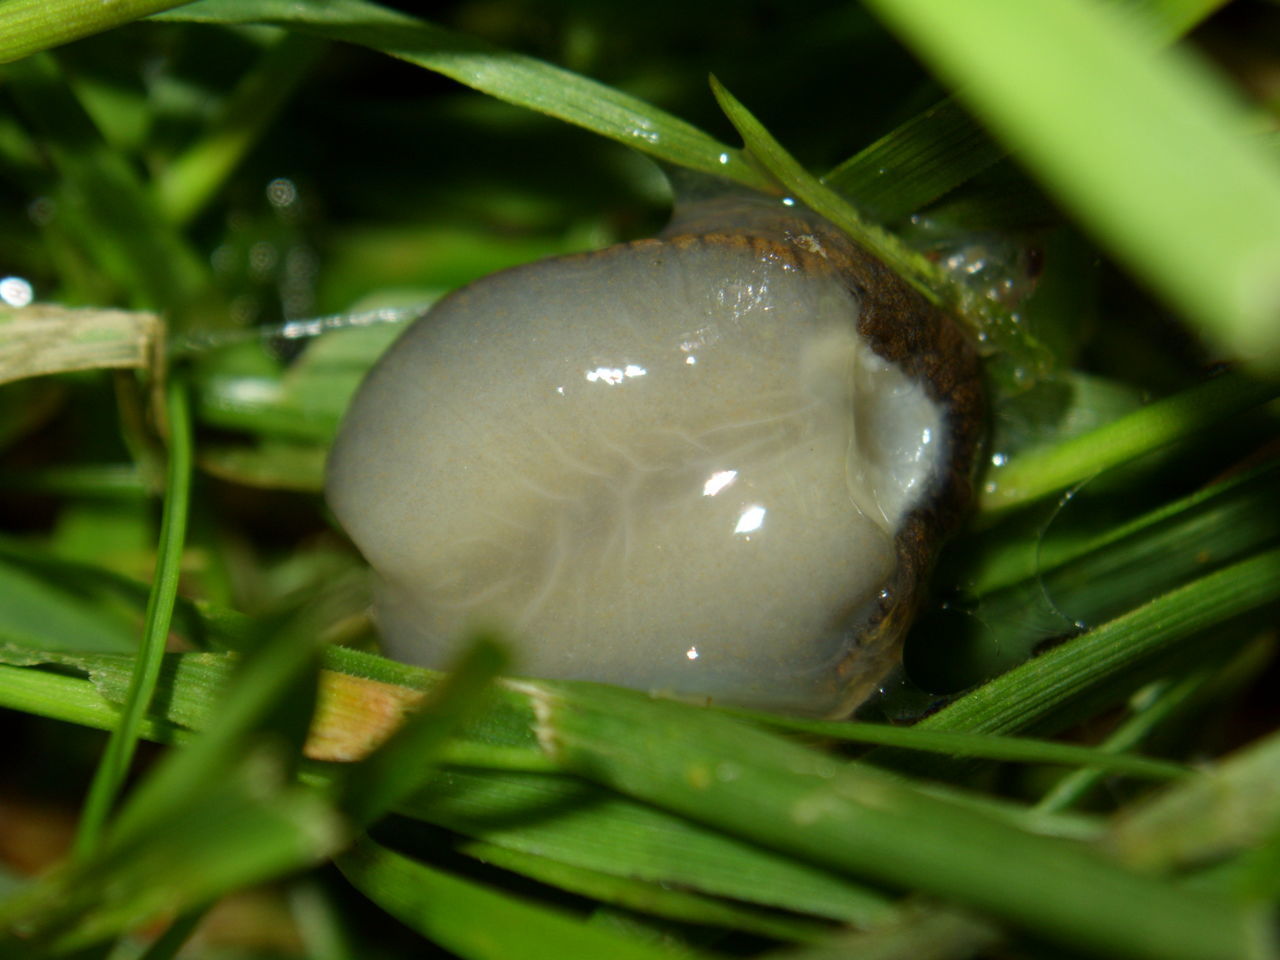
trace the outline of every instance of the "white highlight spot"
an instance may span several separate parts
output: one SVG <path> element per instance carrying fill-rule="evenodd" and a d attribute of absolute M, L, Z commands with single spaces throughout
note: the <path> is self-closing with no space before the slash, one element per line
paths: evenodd
<path fill-rule="evenodd" d="M 602 382 L 612 386 L 622 383 L 624 379 L 641 377 L 647 374 L 647 369 L 637 364 L 627 364 L 624 368 L 608 367 L 602 366 L 586 373 L 586 379 L 590 382 Z"/>
<path fill-rule="evenodd" d="M 699 658 L 699 654 L 697 650 L 696 646 L 691 646 L 686 653 L 686 657 L 690 660 L 695 660 Z"/>
<path fill-rule="evenodd" d="M 696 356 L 691 355 L 686 357 L 685 361 L 686 365 L 696 365 L 697 361 Z"/>
<path fill-rule="evenodd" d="M 734 530 L 735 534 L 747 534 L 760 529 L 763 524 L 767 509 L 758 505 L 751 505 L 740 516 Z"/>
<path fill-rule="evenodd" d="M 713 473 L 708 479 L 704 485 L 703 496 L 714 496 L 733 483 L 737 475 L 737 470 L 725 470 Z"/>
<path fill-rule="evenodd" d="M 23 307 L 29 305 L 34 297 L 33 287 L 26 279 L 15 276 L 8 276 L 0 280 L 0 298 L 5 304 L 15 307 Z"/>

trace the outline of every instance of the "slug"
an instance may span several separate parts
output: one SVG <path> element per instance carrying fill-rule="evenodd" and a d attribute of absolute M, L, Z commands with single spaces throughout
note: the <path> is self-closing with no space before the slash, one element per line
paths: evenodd
<path fill-rule="evenodd" d="M 469 624 L 500 624 L 514 640 L 517 667 L 525 674 L 613 683 L 680 698 L 813 715 L 848 715 L 900 661 L 901 642 L 937 547 L 966 505 L 983 416 L 979 360 L 960 327 L 828 223 L 785 200 L 723 192 L 680 206 L 660 236 L 505 270 L 456 291 L 410 327 L 372 369 L 347 412 L 328 464 L 327 494 L 332 510 L 376 572 L 375 611 L 385 650 L 391 657 L 436 668 L 446 665 Z"/>

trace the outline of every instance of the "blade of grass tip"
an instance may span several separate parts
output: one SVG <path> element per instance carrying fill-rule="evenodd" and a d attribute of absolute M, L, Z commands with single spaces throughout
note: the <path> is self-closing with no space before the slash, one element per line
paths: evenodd
<path fill-rule="evenodd" d="M 482 694 L 506 664 L 507 658 L 503 647 L 493 634 L 478 634 L 453 666 L 444 683 L 437 687 L 428 701 L 379 749 L 347 773 L 338 804 L 356 825 L 366 826 L 414 793 L 431 774 L 453 733 L 480 702 Z"/>
<path fill-rule="evenodd" d="M 205 0 L 197 6 L 166 15 L 161 19 L 217 23 L 256 23 L 286 27 L 327 39 L 363 45 L 441 74 L 495 98 L 569 122 L 670 163 L 700 170 L 758 189 L 770 189 L 773 185 L 740 154 L 692 125 L 633 96 L 541 60 L 499 49 L 472 37 L 447 31 L 426 21 L 361 0 L 254 0 L 253 4 L 231 0 Z"/>
<path fill-rule="evenodd" d="M 864 220 L 848 202 L 805 170 L 764 127 L 713 75 L 710 80 L 713 92 L 722 110 L 743 139 L 748 150 L 769 172 L 811 209 L 830 220 L 915 287 L 922 295 L 934 302 L 958 303 L 961 297 L 954 281 L 943 271 L 919 253 L 909 248 L 889 232 Z"/>
<path fill-rule="evenodd" d="M 1255 380 L 1236 373 L 1228 373 L 1151 404 L 1097 429 L 1045 449 L 1028 451 L 1011 458 L 1005 466 L 988 471 L 988 480 L 979 497 L 983 512 L 990 514 L 1026 504 L 1209 427 L 1280 396 L 1280 381 Z"/>
<path fill-rule="evenodd" d="M 974 690 L 917 724 L 923 729 L 1012 732 L 1043 720 L 1059 707 L 1084 694 L 1111 675 L 1210 628 L 1280 599 L 1280 550 L 1271 550 L 1224 568 L 1152 600 L 1145 605 L 1046 652 Z"/>
<path fill-rule="evenodd" d="M 1192 894 L 1166 882 L 1132 873 L 1102 858 L 1087 846 L 1030 834 L 991 817 L 917 789 L 905 780 L 859 763 L 846 763 L 710 711 L 680 704 L 532 681 L 521 684 L 537 712 L 539 740 L 572 771 L 629 795 L 829 868 L 948 899 L 1063 945 L 1109 955 L 1150 960 L 1224 960 L 1252 956 L 1268 917 L 1215 895 Z"/>
<path fill-rule="evenodd" d="M 466 960 L 545 960 L 550 957 L 577 958 L 609 958 L 613 960 L 670 960 L 669 951 L 623 938 L 556 911 L 532 904 L 406 858 L 368 840 L 362 840 L 348 853 L 337 858 L 337 865 L 346 878 L 359 890 L 393 916 Z"/>
<path fill-rule="evenodd" d="M 1073 0 L 987 0 L 959 5 L 947 0 L 872 0 L 869 7 L 957 92 L 1050 191 L 1111 252 L 1170 305 L 1226 350 L 1268 371 L 1280 368 L 1280 202 L 1280 178 L 1261 145 L 1249 139 L 1251 118 L 1227 83 L 1185 50 L 1157 48 L 1149 32 L 1103 4 Z"/>
<path fill-rule="evenodd" d="M 197 141 L 171 162 L 153 185 L 160 212 L 174 223 L 186 225 L 205 207 L 254 144 L 326 49 L 328 44 L 295 34 L 284 34 L 271 43 L 259 60 L 241 80 L 221 110 Z"/>
<path fill-rule="evenodd" d="M 7 0 L 0 8 L 0 63 L 11 62 L 47 49 L 104 31 L 165 10 L 184 5 L 191 0 L 116 0 L 105 4 L 100 0 Z"/>
<path fill-rule="evenodd" d="M 106 822 L 129 769 L 156 684 L 175 605 L 189 508 L 193 447 L 193 439 L 186 383 L 180 374 L 171 375 L 166 391 L 166 412 L 170 429 L 169 460 L 155 574 L 145 617 L 145 626 L 127 699 L 96 771 L 79 824 L 72 852 L 83 859 L 98 846 Z"/>

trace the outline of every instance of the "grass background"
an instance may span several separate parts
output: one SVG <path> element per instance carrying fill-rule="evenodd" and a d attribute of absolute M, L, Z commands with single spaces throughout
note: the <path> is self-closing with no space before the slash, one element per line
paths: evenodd
<path fill-rule="evenodd" d="M 1280 362 L 1280 165 L 1275 142 L 1279 8 L 1260 0 L 1067 0 L 784 5 L 456 2 L 429 23 L 361 1 L 208 0 L 134 23 L 173 4 L 11 0 L 0 11 L 0 263 L 48 306 L 0 312 L 0 707 L 9 752 L 0 773 L 0 950 L 5 956 L 200 957 L 1006 956 L 1273 957 L 1280 831 L 1273 616 L 1280 589 L 1274 374 Z M 318 491 L 325 449 L 363 369 L 431 299 L 497 268 L 653 233 L 671 202 L 659 163 L 802 198 L 958 314 L 987 353 L 992 426 L 975 515 L 941 558 L 932 598 L 906 648 L 909 678 L 859 723 L 820 723 L 693 709 L 592 685 L 502 680 L 501 638 L 481 637 L 449 681 L 375 656 L 359 559 L 329 523 Z M 415 718 L 376 752 L 390 722 Z"/>

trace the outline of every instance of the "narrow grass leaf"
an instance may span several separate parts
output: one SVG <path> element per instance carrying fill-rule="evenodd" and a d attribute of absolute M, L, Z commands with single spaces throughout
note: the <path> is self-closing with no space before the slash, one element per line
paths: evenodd
<path fill-rule="evenodd" d="M 166 413 L 170 431 L 169 454 L 162 521 L 153 586 L 147 607 L 144 632 L 118 725 L 114 729 L 94 777 L 76 835 L 74 853 L 82 858 L 92 852 L 100 841 L 104 826 L 130 767 L 140 734 L 140 728 L 153 696 L 173 616 L 190 503 L 190 487 L 194 443 L 186 384 L 181 376 L 172 376 L 166 388 Z"/>
<path fill-rule="evenodd" d="M 1023 390 L 1050 372 L 1056 362 L 1042 343 L 993 301 L 977 294 L 919 252 L 910 248 L 893 234 L 863 218 L 850 203 L 803 168 L 768 131 L 765 127 L 713 77 L 712 88 L 722 109 L 742 137 L 749 151 L 773 176 L 807 206 L 836 225 L 860 245 L 882 261 L 931 302 L 947 307 L 973 328 L 975 336 L 991 350 L 1000 352 L 996 363 L 988 364 L 988 372 L 995 384 L 1011 392 Z"/>
<path fill-rule="evenodd" d="M 1097 429 L 1042 450 L 1029 450 L 1010 459 L 1009 463 L 990 472 L 980 500 L 983 511 L 996 512 L 1031 502 L 1175 441 L 1184 439 L 1228 418 L 1280 396 L 1280 383 L 1255 380 L 1238 374 L 1226 374 L 1156 402 Z"/>
<path fill-rule="evenodd" d="M 98 0 L 7 0 L 0 8 L 0 64 L 23 58 L 44 50 L 110 29 L 158 12 L 180 6 L 190 0 L 118 0 L 105 4 Z"/>
<path fill-rule="evenodd" d="M 739 153 L 691 125 L 635 97 L 544 61 L 496 48 L 477 39 L 448 31 L 403 13 L 359 0 L 206 0 L 164 18 L 209 23 L 259 23 L 286 27 L 318 37 L 363 45 L 439 73 L 496 98 L 561 119 L 634 148 L 666 162 L 708 172 L 758 189 L 769 184 Z"/>
<path fill-rule="evenodd" d="M 837 225 L 852 238 L 909 282 L 923 295 L 934 302 L 958 303 L 961 297 L 950 278 L 922 255 L 910 249 L 889 232 L 863 218 L 848 202 L 805 170 L 746 108 L 716 78 L 711 77 L 712 89 L 722 109 L 742 138 L 748 150 L 779 182 L 809 207 Z"/>
<path fill-rule="evenodd" d="M 605 957 L 621 960 L 657 960 L 670 957 L 669 952 L 609 933 L 566 914 L 529 903 L 401 856 L 366 839 L 338 860 L 338 866 L 353 885 L 389 913 L 465 960 L 542 960 L 552 956 L 568 960 L 594 960 Z"/>
<path fill-rule="evenodd" d="M 729 714 L 774 729 L 805 733 L 835 740 L 932 752 L 962 757 L 971 757 L 1002 761 L 1089 767 L 1115 774 L 1124 774 L 1147 779 L 1176 779 L 1190 772 L 1190 768 L 1171 762 L 1030 738 L 967 734 L 953 731 L 927 731 L 915 728 L 900 728 L 879 724 L 838 721 L 817 721 L 737 710 L 725 710 Z"/>
<path fill-rule="evenodd" d="M 947 82 L 1100 242 L 1179 311 L 1226 349 L 1267 369 L 1280 369 L 1280 185 L 1280 177 L 1258 144 L 1248 141 L 1248 117 L 1223 82 L 1181 50 L 1154 51 L 1149 32 L 1095 2 L 996 0 L 960 5 L 943 0 L 873 0 L 871 6 Z"/>
<path fill-rule="evenodd" d="M 749 933 L 783 941 L 812 942 L 824 939 L 833 930 L 830 925 L 779 913 L 765 912 L 722 900 L 714 899 L 659 884 L 573 866 L 549 859 L 482 842 L 466 842 L 459 847 L 460 851 L 481 861 L 561 889 L 623 908 L 677 921 Z"/>
<path fill-rule="evenodd" d="M 636 696 L 592 703 L 583 692 L 565 698 L 555 685 L 529 683 L 525 688 L 538 713 L 540 741 L 574 771 L 624 792 L 827 867 L 927 892 L 979 910 L 1060 944 L 1115 955 L 1154 960 L 1236 958 L 1251 955 L 1266 919 L 1220 897 L 1192 895 L 1170 884 L 1130 873 L 1098 857 L 1082 845 L 1034 836 L 955 804 L 919 792 L 904 781 L 860 764 L 846 764 L 711 712 Z"/>
<path fill-rule="evenodd" d="M 1056 710 L 1097 687 L 1122 670 L 1173 647 L 1177 643 L 1280 598 L 1280 550 L 1271 550 L 1224 568 L 1165 595 L 1045 653 L 987 683 L 920 722 L 920 729 L 1010 732 L 1041 723 Z"/>

